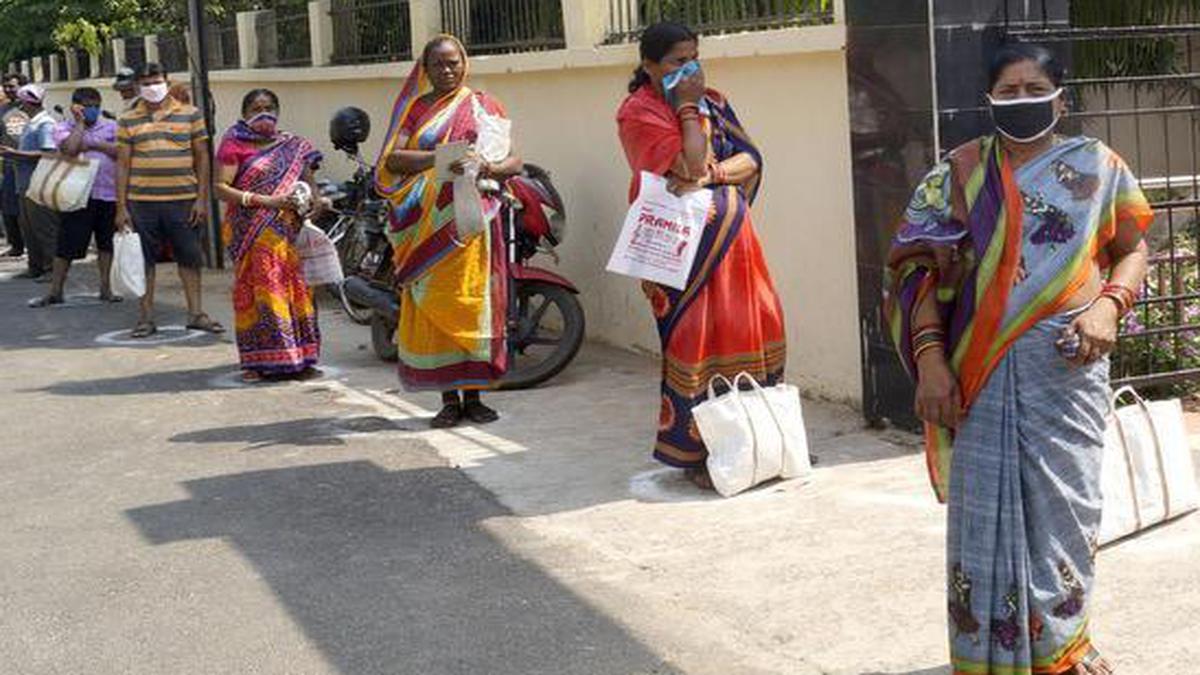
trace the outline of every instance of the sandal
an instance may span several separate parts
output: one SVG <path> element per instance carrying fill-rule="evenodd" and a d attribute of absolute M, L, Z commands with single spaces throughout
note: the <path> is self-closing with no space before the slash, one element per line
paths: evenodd
<path fill-rule="evenodd" d="M 124 301 L 123 296 L 115 295 L 111 293 L 100 293 L 98 298 L 101 302 L 110 303 L 119 303 Z"/>
<path fill-rule="evenodd" d="M 47 295 L 33 299 L 28 302 L 28 307 L 33 308 L 41 308 L 53 305 L 63 304 L 64 300 L 62 295 Z"/>
<path fill-rule="evenodd" d="M 243 384 L 254 384 L 262 382 L 264 379 L 263 375 L 257 371 L 247 369 L 242 371 L 240 378 Z"/>
<path fill-rule="evenodd" d="M 214 320 L 205 313 L 202 312 L 191 317 L 186 326 L 187 329 L 191 329 L 198 330 L 214 334 L 219 334 L 224 333 L 226 329 L 219 323 Z"/>
<path fill-rule="evenodd" d="M 131 338 L 139 339 L 149 337 L 153 335 L 158 331 L 154 321 L 144 320 L 138 322 L 132 330 L 130 334 Z"/>
<path fill-rule="evenodd" d="M 716 489 L 708 472 L 707 468 L 700 467 L 685 469 L 685 477 L 697 487 L 702 490 L 711 491 Z"/>
<path fill-rule="evenodd" d="M 1081 660 L 1079 665 L 1083 666 L 1089 674 L 1101 675 L 1114 672 L 1111 666 L 1103 657 L 1095 646 L 1091 646 L 1088 651 Z"/>
<path fill-rule="evenodd" d="M 477 399 L 465 401 L 462 410 L 463 415 L 474 424 L 488 424 L 499 420 L 499 414 L 494 410 L 485 405 Z"/>
<path fill-rule="evenodd" d="M 463 409 L 461 405 L 457 404 L 447 404 L 441 410 L 431 421 L 431 428 L 438 429 L 446 429 L 455 427 L 459 425 L 463 418 Z"/>
<path fill-rule="evenodd" d="M 296 373 L 293 377 L 295 380 L 304 381 L 315 379 L 320 377 L 324 374 L 319 368 L 312 366 L 308 366 Z"/>

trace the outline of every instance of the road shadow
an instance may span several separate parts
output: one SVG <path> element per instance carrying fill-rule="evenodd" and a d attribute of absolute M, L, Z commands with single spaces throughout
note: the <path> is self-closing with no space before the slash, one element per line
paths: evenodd
<path fill-rule="evenodd" d="M 21 390 L 25 393 L 41 392 L 64 396 L 117 396 L 227 389 L 242 386 L 267 387 L 287 385 L 286 381 L 244 385 L 238 384 L 236 367 L 228 364 L 222 364 L 205 368 L 151 371 L 125 376 L 59 382 L 34 390 Z"/>
<path fill-rule="evenodd" d="M 485 673 L 492 675 L 665 675 L 679 672 L 618 626 L 489 533 L 483 523 L 510 513 L 459 471 L 441 467 L 388 471 L 365 460 L 217 476 L 182 483 L 190 498 L 126 511 L 143 538 L 155 546 L 216 537 L 228 541 L 252 564 L 302 630 L 338 672 L 348 675 L 411 673 L 446 675 Z"/>
<path fill-rule="evenodd" d="M 415 421 L 408 419 L 396 419 L 371 415 L 349 417 L 312 417 L 269 423 L 221 427 L 178 434 L 167 439 L 174 443 L 217 444 L 236 443 L 246 444 L 245 450 L 255 450 L 284 445 L 297 446 L 345 446 L 350 438 L 365 434 L 401 431 L 416 431 L 421 428 Z"/>

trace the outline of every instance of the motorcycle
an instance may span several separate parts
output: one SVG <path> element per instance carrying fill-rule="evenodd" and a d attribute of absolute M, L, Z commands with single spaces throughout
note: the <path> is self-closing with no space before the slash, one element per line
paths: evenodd
<path fill-rule="evenodd" d="M 494 195 L 500 201 L 509 284 L 506 341 L 510 368 L 500 384 L 501 389 L 533 388 L 561 373 L 577 355 L 585 334 L 585 315 L 577 297 L 579 291 L 570 280 L 554 272 L 530 263 L 535 256 L 542 253 L 558 261 L 554 249 L 562 242 L 565 226 L 565 207 L 547 172 L 534 164 L 526 164 L 522 172 L 501 184 L 486 179 L 480 182 L 480 190 Z M 376 198 L 372 190 L 374 169 L 362 161 L 357 148 L 369 135 L 369 118 L 359 109 L 342 109 L 331 122 L 330 133 L 334 146 L 351 156 L 358 165 L 353 178 L 329 196 L 334 200 L 334 219 L 327 230 L 341 257 L 346 278 L 337 291 L 342 306 L 352 320 L 370 326 L 374 353 L 385 362 L 398 360 L 394 339 L 400 307 L 393 274 L 391 245 L 386 237 L 388 202 Z"/>

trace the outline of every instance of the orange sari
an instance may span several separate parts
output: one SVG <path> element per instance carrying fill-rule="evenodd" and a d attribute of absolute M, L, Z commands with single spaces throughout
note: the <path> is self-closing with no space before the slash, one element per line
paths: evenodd
<path fill-rule="evenodd" d="M 774 384 L 782 378 L 786 354 L 783 312 L 751 221 L 750 206 L 757 192 L 759 176 L 744 185 L 716 185 L 705 188 L 713 191 L 713 204 L 686 289 L 681 291 L 649 282 L 642 283 L 657 321 L 663 355 L 663 374 L 659 432 L 653 456 L 669 465 L 686 468 L 703 466 L 708 455 L 692 415 L 692 407 L 706 399 L 709 380 L 719 374 L 731 377 L 745 370 L 764 385 Z M 634 177 L 629 194 L 635 199 L 641 170 L 667 176 L 683 148 L 682 130 L 673 110 L 648 84 L 627 98 L 618 112 L 619 135 Z M 721 94 L 711 90 L 706 94 L 703 124 L 716 162 L 744 153 L 750 154 L 762 169 L 762 157 L 740 125 L 733 110 Z"/>

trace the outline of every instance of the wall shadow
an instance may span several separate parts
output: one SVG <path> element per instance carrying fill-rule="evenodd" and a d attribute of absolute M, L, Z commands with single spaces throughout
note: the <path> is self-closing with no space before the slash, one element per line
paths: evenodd
<path fill-rule="evenodd" d="M 185 482 L 190 499 L 132 509 L 125 514 L 153 546 L 218 536 L 233 545 L 258 571 L 299 626 L 341 674 L 356 675 L 392 673 L 522 675 L 662 675 L 679 673 L 632 636 L 488 533 L 481 522 L 509 514 L 491 496 L 456 470 L 442 467 L 387 471 L 365 460 L 225 475 Z"/>
<path fill-rule="evenodd" d="M 236 443 L 245 444 L 244 450 L 257 450 L 281 445 L 302 446 L 346 446 L 350 437 L 366 434 L 418 430 L 417 422 L 407 419 L 395 419 L 371 415 L 348 417 L 309 417 L 277 422 L 221 427 L 178 434 L 169 438 L 169 442 L 178 443 L 211 444 Z"/>

